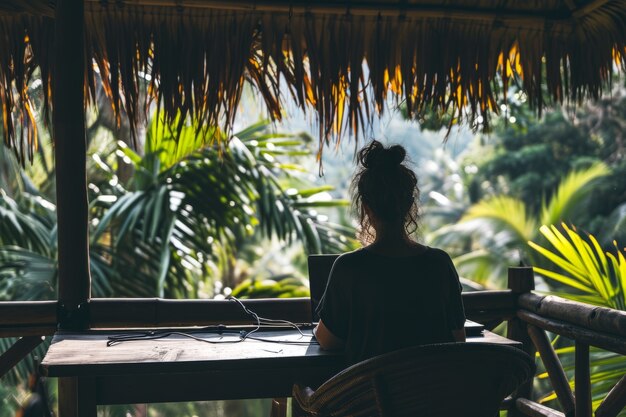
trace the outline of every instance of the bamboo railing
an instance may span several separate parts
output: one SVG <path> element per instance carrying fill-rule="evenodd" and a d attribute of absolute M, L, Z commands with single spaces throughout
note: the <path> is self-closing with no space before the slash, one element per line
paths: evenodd
<path fill-rule="evenodd" d="M 538 351 L 563 412 L 552 409 L 532 400 L 532 380 L 520 388 L 501 405 L 511 417 L 525 416 L 538 417 L 591 417 L 591 393 L 589 359 L 589 347 L 594 346 L 626 356 L 626 312 L 588 305 L 552 296 L 542 296 L 532 293 L 534 280 L 532 268 L 509 268 L 509 289 L 500 291 L 480 291 L 462 294 L 467 318 L 483 323 L 488 330 L 507 321 L 507 337 L 522 342 L 524 350 L 533 356 Z M 202 326 L 218 324 L 235 325 L 248 324 L 249 320 L 238 305 L 228 300 L 168 300 L 155 298 L 151 299 L 91 299 L 82 309 L 90 328 L 141 328 Z M 28 355 L 46 336 L 54 334 L 63 310 L 60 302 L 54 301 L 35 302 L 0 302 L 0 337 L 22 337 L 11 348 L 0 356 L 0 377 Z M 309 298 L 242 300 L 246 306 L 264 317 L 289 320 L 296 323 L 309 323 L 311 318 Z M 566 375 L 546 332 L 557 334 L 575 341 L 575 391 L 571 389 Z M 626 375 L 608 394 L 595 413 L 596 417 L 615 417 L 626 405 Z"/>
<path fill-rule="evenodd" d="M 515 317 L 509 321 L 508 336 L 524 343 L 524 347 L 528 353 L 533 354 L 537 351 L 545 367 L 563 412 L 546 407 L 531 400 L 531 387 L 529 383 L 518 391 L 511 402 L 510 416 L 551 417 L 592 417 L 589 347 L 593 346 L 626 356 L 626 312 L 575 302 L 552 296 L 540 296 L 532 293 L 534 279 L 531 268 L 523 268 L 518 271 L 509 270 L 509 287 L 513 288 L 517 295 Z M 575 342 L 575 392 L 572 391 L 562 366 L 545 331 L 563 336 Z M 615 417 L 626 405 L 626 373 L 617 384 L 607 395 L 595 413 L 595 417 Z"/>

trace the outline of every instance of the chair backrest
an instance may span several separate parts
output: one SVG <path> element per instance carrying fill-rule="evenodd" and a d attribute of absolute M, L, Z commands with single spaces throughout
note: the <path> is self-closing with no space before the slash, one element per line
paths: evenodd
<path fill-rule="evenodd" d="M 533 375 L 534 363 L 526 353 L 514 347 L 484 343 L 448 343 L 411 347 L 372 358 L 356 364 L 339 373 L 327 381 L 315 391 L 294 386 L 294 396 L 303 410 L 311 414 L 323 416 L 368 416 L 469 417 L 495 417 L 504 398 Z"/>

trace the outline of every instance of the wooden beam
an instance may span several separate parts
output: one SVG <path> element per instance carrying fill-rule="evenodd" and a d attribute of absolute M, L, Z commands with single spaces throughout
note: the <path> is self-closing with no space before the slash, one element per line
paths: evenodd
<path fill-rule="evenodd" d="M 41 326 L 14 326 L 0 327 L 0 338 L 14 337 L 35 336 L 51 336 L 55 334 L 57 330 L 57 324 Z"/>
<path fill-rule="evenodd" d="M 535 417 L 565 417 L 565 414 L 527 399 L 521 398 L 516 399 L 516 408 L 526 416 Z"/>
<path fill-rule="evenodd" d="M 0 328 L 6 325 L 10 326 L 27 325 L 43 325 L 57 323 L 57 301 L 8 301 L 6 302 L 0 302 Z"/>
<path fill-rule="evenodd" d="M 21 338 L 17 341 L 6 351 L 0 357 L 0 378 L 3 376 L 23 359 L 36 347 L 43 342 L 44 338 L 43 336 L 29 336 Z"/>
<path fill-rule="evenodd" d="M 590 329 L 626 337 L 626 311 L 623 311 L 581 303 L 554 296 L 541 296 L 531 293 L 520 295 L 518 302 L 519 306 L 527 310 L 545 317 L 569 322 Z"/>
<path fill-rule="evenodd" d="M 88 236 L 88 212 L 86 170 L 86 141 L 85 130 L 84 85 L 85 72 L 84 7 L 83 0 L 57 0 L 55 8 L 55 56 L 52 86 L 54 90 L 53 99 L 53 134 L 55 145 L 57 209 L 58 229 L 58 262 L 59 274 L 58 279 L 59 319 L 61 327 L 76 329 L 86 327 L 86 304 L 90 297 L 90 282 Z"/>
<path fill-rule="evenodd" d="M 251 319 L 233 300 L 174 300 L 154 298 L 138 299 L 102 299 L 91 299 L 89 306 L 90 324 L 95 328 L 118 327 L 171 327 L 218 324 L 249 324 Z M 463 294 L 463 301 L 470 308 L 466 308 L 468 318 L 479 321 L 498 319 L 507 319 L 515 316 L 514 310 L 515 300 L 511 291 L 495 291 L 491 295 L 489 290 L 484 292 Z M 288 320 L 299 323 L 307 323 L 311 322 L 310 298 L 292 298 L 290 299 L 259 299 L 241 300 L 245 305 L 263 317 Z"/>
<path fill-rule="evenodd" d="M 211 325 L 218 324 L 250 324 L 254 321 L 251 316 L 245 313 L 239 304 L 232 300 L 172 300 L 156 299 L 92 299 L 90 303 L 90 314 L 92 327 L 96 328 L 119 327 L 174 327 Z M 292 298 L 290 299 L 259 299 L 241 300 L 244 305 L 262 317 L 286 320 L 298 323 L 311 323 L 310 298 Z"/>
<path fill-rule="evenodd" d="M 515 309 L 517 295 L 510 290 L 498 290 L 494 291 L 480 291 L 464 292 L 462 295 L 464 306 L 466 311 L 471 310 L 488 311 L 498 309 Z"/>
<path fill-rule="evenodd" d="M 557 355 L 544 330 L 538 328 L 532 325 L 528 325 L 527 328 L 530 336 L 541 357 L 553 387 L 557 395 L 559 402 L 567 417 L 574 417 L 575 409 L 575 400 L 569 382 Z"/>
<path fill-rule="evenodd" d="M 595 412 L 595 417 L 616 417 L 625 406 L 626 408 L 626 376 L 625 374 L 607 395 Z"/>
<path fill-rule="evenodd" d="M 589 345 L 578 341 L 575 342 L 575 379 L 576 417 L 592 417 L 592 412 L 591 388 L 590 375 Z"/>
<path fill-rule="evenodd" d="M 319 0 L 315 1 L 297 0 L 284 1 L 276 0 L 238 1 L 211 0 L 124 0 L 122 4 L 152 7 L 167 7 L 177 9 L 210 9 L 232 11 L 236 11 L 284 13 L 305 13 L 364 16 L 390 16 L 394 17 L 403 16 L 429 19 L 434 18 L 443 18 L 451 20 L 494 22 L 494 21 L 541 29 L 545 27 L 546 23 L 571 28 L 574 23 L 569 12 L 565 13 L 560 10 L 544 12 L 520 11 L 505 11 L 493 8 L 437 6 L 420 3 L 373 1 L 347 1 Z M 91 3 L 101 3 L 101 0 L 86 0 Z"/>
<path fill-rule="evenodd" d="M 580 19 L 590 14 L 597 9 L 600 8 L 611 0 L 595 0 L 589 3 L 588 3 L 573 11 L 572 14 L 576 19 Z"/>
<path fill-rule="evenodd" d="M 515 310 L 511 309 L 505 310 L 490 310 L 485 311 L 467 310 L 465 311 L 466 317 L 470 320 L 478 322 L 483 324 L 497 320 L 504 321 L 508 321 L 516 316 Z"/>
<path fill-rule="evenodd" d="M 599 347 L 619 354 L 626 355 L 626 338 L 591 330 L 569 323 L 553 319 L 546 318 L 531 312 L 524 310 L 519 310 L 516 316 L 528 323 L 552 332 L 587 344 L 593 346 Z"/>

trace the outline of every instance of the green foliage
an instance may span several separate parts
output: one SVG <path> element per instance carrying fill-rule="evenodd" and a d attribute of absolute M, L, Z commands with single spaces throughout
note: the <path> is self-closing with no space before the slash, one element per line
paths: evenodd
<path fill-rule="evenodd" d="M 19 391 L 16 386 L 11 386 L 0 384 L 0 417 L 15 417 L 15 412 L 19 406 L 19 399 L 20 395 Z"/>
<path fill-rule="evenodd" d="M 569 173 L 559 184 L 555 191 L 547 202 L 543 201 L 540 216 L 540 224 L 556 224 L 561 221 L 572 220 L 573 217 L 584 211 L 587 206 L 587 201 L 593 191 L 588 185 L 595 184 L 596 179 L 607 176 L 611 171 L 602 163 L 596 163 L 585 169 L 576 170 Z M 588 188 L 582 191 L 581 189 Z"/>
<path fill-rule="evenodd" d="M 288 274 L 281 276 L 276 276 L 266 279 L 247 279 L 242 282 L 233 289 L 231 295 L 238 298 L 279 298 L 306 297 L 310 297 L 310 291 L 303 280 Z"/>
<path fill-rule="evenodd" d="M 590 234 L 581 235 L 576 229 L 562 224 L 560 228 L 545 225 L 540 228 L 541 233 L 551 245 L 552 250 L 533 242 L 528 242 L 532 248 L 552 263 L 552 269 L 534 267 L 536 272 L 549 280 L 553 280 L 565 286 L 566 290 L 555 294 L 572 300 L 620 310 L 626 311 L 626 259 L 622 251 L 614 241 L 615 251 L 611 252 L 603 250 L 595 237 Z M 591 382 L 594 409 L 599 405 L 611 388 L 623 377 L 626 366 L 626 357 L 594 347 L 591 351 Z M 570 384 L 573 386 L 575 364 L 573 359 L 574 347 L 568 346 L 557 349 L 557 353 L 570 379 Z M 556 397 L 553 391 L 541 398 L 543 402 L 551 401 Z M 543 373 L 538 378 L 545 378 L 547 374 Z"/>
<path fill-rule="evenodd" d="M 476 197 L 480 198 L 485 193 L 494 194 L 503 193 L 511 195 L 528 202 L 532 211 L 539 211 L 541 201 L 540 196 L 550 196 L 564 174 L 572 170 L 589 164 L 590 156 L 598 153 L 600 146 L 564 118 L 560 112 L 550 112 L 541 123 L 534 124 L 526 131 L 503 129 L 498 136 L 494 137 L 496 150 L 492 157 L 479 167 L 479 171 L 473 181 L 479 184 L 484 191 Z"/>
<path fill-rule="evenodd" d="M 611 173 L 605 178 L 594 188 L 588 209 L 590 219 L 585 223 L 586 229 L 595 234 L 602 245 L 606 246 L 610 245 L 613 240 L 617 240 L 621 242 L 626 242 L 626 183 L 623 178 L 626 178 L 626 159 L 618 164 L 612 165 Z"/>
<path fill-rule="evenodd" d="M 593 347 L 590 347 L 591 392 L 592 396 L 592 408 L 595 410 L 605 398 L 607 394 L 621 378 L 624 374 L 624 370 L 626 366 L 626 361 L 624 356 Z M 570 387 L 574 390 L 575 362 L 575 346 L 556 347 L 555 351 L 564 370 L 569 380 Z M 550 388 L 544 390 L 539 395 L 539 403 L 549 403 L 549 406 L 558 408 L 558 405 L 556 393 Z M 547 387 L 551 387 L 551 384 L 547 381 L 548 375 L 546 370 L 540 367 L 536 376 L 538 382 Z M 562 339 L 557 335 L 552 342 L 553 345 L 561 343 Z M 617 415 L 621 417 L 626 416 L 626 409 Z"/>
<path fill-rule="evenodd" d="M 0 189 L 0 245 L 18 245 L 27 249 L 46 252 L 51 243 L 50 231 L 56 220 L 55 206 L 51 204 L 40 197 L 22 193 L 18 193 L 18 200 L 15 200 L 8 196 L 4 190 Z"/>
<path fill-rule="evenodd" d="M 626 202 L 626 183 L 622 180 L 626 169 L 623 157 L 626 151 L 624 137 L 626 114 L 626 99 L 622 91 L 616 91 L 613 96 L 576 109 L 557 109 L 547 112 L 543 120 L 536 122 L 525 112 L 510 106 L 515 123 L 495 125 L 495 134 L 481 140 L 489 145 L 477 147 L 474 153 L 467 156 L 467 160 L 478 165 L 478 171 L 469 184 L 472 200 L 476 202 L 488 196 L 505 194 L 523 200 L 531 213 L 540 213 L 544 199 L 550 199 L 561 179 L 570 171 L 584 169 L 598 162 L 603 162 L 612 168 L 612 175 L 604 179 L 594 192 L 594 196 L 581 223 L 592 226 L 591 231 L 598 233 L 603 227 L 603 220 L 618 206 Z"/>
<path fill-rule="evenodd" d="M 328 191 L 328 187 L 295 189 L 283 185 L 284 179 L 298 172 L 298 166 L 292 162 L 294 157 L 308 155 L 303 138 L 296 135 L 269 133 L 267 122 L 260 122 L 234 135 L 224 149 L 207 145 L 194 152 L 189 151 L 199 143 L 194 126 L 183 126 L 180 137 L 176 138 L 169 130 L 155 127 L 157 122 L 153 120 L 146 149 L 155 150 L 141 158 L 124 145 L 119 149 L 134 164 L 135 174 L 129 188 L 116 195 L 99 196 L 94 203 L 103 214 L 94 233 L 98 240 L 108 242 L 114 252 L 127 253 L 144 259 L 159 260 L 144 271 L 157 277 L 157 294 L 178 297 L 194 296 L 185 283 L 191 277 L 210 277 L 214 272 L 213 265 L 224 265 L 223 270 L 243 246 L 258 238 L 277 239 L 288 244 L 302 242 L 307 253 L 317 253 L 327 250 L 340 250 L 346 248 L 345 228 L 336 227 L 319 217 L 314 210 L 323 207 L 338 207 L 348 205 L 344 200 L 319 201 L 316 197 Z M 172 158 L 175 140 L 185 150 Z M 290 157 L 290 163 L 281 162 L 283 157 Z M 182 142 L 186 140 L 193 141 L 193 146 Z M 134 267 L 133 274 L 142 273 Z M 116 267 L 117 271 L 129 270 Z"/>
<path fill-rule="evenodd" d="M 319 198 L 331 189 L 300 181 L 299 188 L 293 188 L 290 178 L 300 172 L 294 157 L 311 154 L 305 148 L 307 138 L 296 135 L 272 133 L 266 122 L 260 122 L 234 136 L 225 148 L 217 148 L 198 140 L 191 126 L 184 127 L 176 147 L 172 136 L 150 136 L 147 148 L 151 151 L 144 156 L 135 153 L 121 143 L 114 149 L 104 146 L 89 159 L 90 235 L 90 262 L 93 297 L 180 297 L 213 296 L 208 285 L 228 274 L 231 263 L 242 254 L 247 245 L 254 245 L 270 239 L 288 245 L 303 244 L 308 252 L 343 251 L 352 246 L 353 229 L 332 224 L 315 211 L 325 207 L 344 207 L 347 201 Z M 57 281 L 56 208 L 50 200 L 39 194 L 29 194 L 16 187 L 13 198 L 0 188 L 0 300 L 38 300 L 55 298 Z M 302 281 L 279 280 L 282 287 L 277 296 L 304 296 L 307 290 Z M 24 380 L 32 367 L 23 360 L 2 381 L 14 385 Z M 120 182 L 116 157 L 133 165 L 135 173 L 128 183 Z M 0 352 L 8 349 L 13 339 L 0 339 Z M 152 126 L 154 132 L 169 132 Z M 46 351 L 43 345 L 37 352 L 41 355 Z"/>
<path fill-rule="evenodd" d="M 542 265 L 542 261 L 529 250 L 527 242 L 537 237 L 537 225 L 547 222 L 575 220 L 593 191 L 592 185 L 609 172 L 605 164 L 595 164 L 585 169 L 572 171 L 561 181 L 550 199 L 544 200 L 542 213 L 534 215 L 524 201 L 510 196 L 501 196 L 489 197 L 469 207 L 461 219 L 455 224 L 443 226 L 428 236 L 429 241 L 433 244 L 445 247 L 455 256 L 454 261 L 461 275 L 482 283 L 489 283 L 495 286 L 504 286 L 498 280 L 505 276 L 506 267 L 522 263 L 532 265 Z"/>
<path fill-rule="evenodd" d="M 576 291 L 558 294 L 564 297 L 579 301 L 626 311 L 626 260 L 622 251 L 615 242 L 615 253 L 604 251 L 594 236 L 589 233 L 584 237 L 575 230 L 562 223 L 562 231 L 554 226 L 542 226 L 540 231 L 554 249 L 551 250 L 531 241 L 528 242 L 531 247 L 557 267 L 556 271 L 544 268 L 534 267 L 535 271 L 550 280 L 556 281 Z"/>

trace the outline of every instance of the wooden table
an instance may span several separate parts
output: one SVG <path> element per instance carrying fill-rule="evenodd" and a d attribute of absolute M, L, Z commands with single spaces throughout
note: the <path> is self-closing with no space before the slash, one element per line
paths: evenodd
<path fill-rule="evenodd" d="M 315 342 L 311 343 L 311 330 L 304 331 L 304 338 L 294 330 L 258 331 L 255 336 L 275 341 L 297 341 L 301 344 L 287 344 L 253 340 L 236 343 L 209 344 L 179 336 L 155 340 L 130 341 L 107 347 L 107 337 L 130 332 L 93 331 L 81 332 L 57 332 L 41 365 L 43 375 L 60 378 L 60 385 L 66 393 L 60 396 L 59 407 L 67 414 L 75 414 L 84 417 L 96 416 L 96 405 L 211 400 L 289 397 L 294 381 L 316 387 L 345 366 L 342 354 L 321 350 Z M 483 337 L 469 337 L 468 342 L 486 342 L 520 346 L 518 343 L 486 331 Z M 236 336 L 222 336 L 200 333 L 195 336 L 214 341 L 234 340 Z M 74 398 L 78 399 L 78 404 L 66 404 Z"/>

